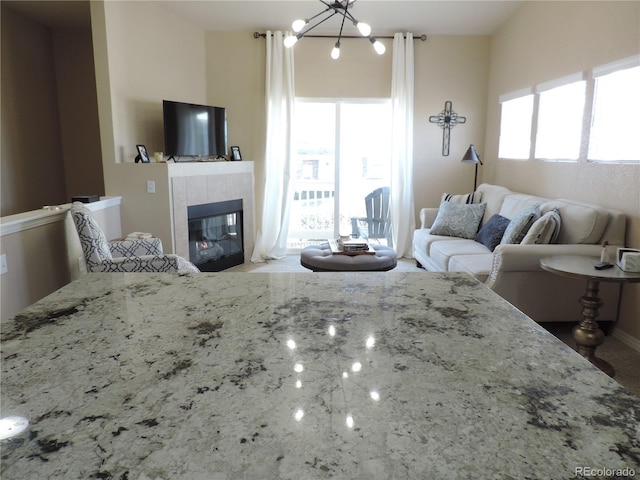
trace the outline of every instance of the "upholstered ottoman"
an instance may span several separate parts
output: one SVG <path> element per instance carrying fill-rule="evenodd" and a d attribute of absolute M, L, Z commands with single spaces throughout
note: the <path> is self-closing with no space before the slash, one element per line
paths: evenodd
<path fill-rule="evenodd" d="M 301 253 L 301 265 L 316 272 L 359 271 L 387 271 L 397 267 L 397 256 L 395 251 L 389 247 L 378 245 L 370 245 L 377 252 L 374 254 L 363 254 L 355 255 L 333 254 L 328 242 L 323 244 L 309 246 L 304 248 Z"/>

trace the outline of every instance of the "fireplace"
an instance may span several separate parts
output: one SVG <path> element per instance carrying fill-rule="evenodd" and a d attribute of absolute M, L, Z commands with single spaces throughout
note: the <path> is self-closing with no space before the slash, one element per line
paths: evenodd
<path fill-rule="evenodd" d="M 243 203 L 242 199 L 187 206 L 188 222 L 189 258 L 201 271 L 210 272 L 216 272 L 244 263 L 243 224 Z"/>

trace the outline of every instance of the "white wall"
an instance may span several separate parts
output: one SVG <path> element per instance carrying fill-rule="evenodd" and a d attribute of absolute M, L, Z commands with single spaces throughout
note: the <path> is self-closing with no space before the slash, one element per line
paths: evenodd
<path fill-rule="evenodd" d="M 166 217 L 169 207 L 167 169 L 155 164 L 133 164 L 136 153 L 136 144 L 144 144 L 150 154 L 164 150 L 162 103 L 164 99 L 206 104 L 206 83 L 205 35 L 203 30 L 176 17 L 154 2 L 91 2 L 91 8 L 101 131 L 106 195 L 123 196 L 121 211 L 123 232 L 148 231 L 162 239 L 166 254 L 172 250 L 170 227 Z M 147 193 L 146 184 L 150 180 L 156 182 L 156 194 Z"/>
<path fill-rule="evenodd" d="M 640 2 L 541 2 L 531 1 L 524 4 L 492 39 L 491 50 L 485 161 L 485 178 L 491 182 L 509 187 L 514 190 L 549 197 L 560 197 L 593 203 L 620 210 L 628 215 L 627 245 L 640 249 L 640 165 L 612 165 L 592 164 L 582 160 L 575 163 L 561 163 L 497 160 L 499 125 L 499 95 L 517 90 L 640 53 Z M 636 340 L 640 347 L 640 285 L 624 285 L 618 329 Z"/>
<path fill-rule="evenodd" d="M 469 144 L 474 142 L 486 166 L 480 168 L 480 181 L 502 184 L 514 189 L 550 197 L 561 196 L 621 209 L 630 215 L 628 245 L 640 246 L 640 174 L 637 166 L 614 166 L 496 161 L 499 122 L 498 95 L 636 53 L 640 50 L 639 2 L 523 2 L 523 5 L 494 37 L 430 36 L 426 43 L 416 43 L 415 140 L 415 214 L 423 206 L 436 206 L 443 191 L 458 193 L 469 191 L 473 184 L 473 167 L 459 161 Z M 230 143 L 240 145 L 245 158 L 255 161 L 256 185 L 256 213 L 261 211 L 264 139 L 264 40 L 253 38 L 252 32 L 202 32 L 165 12 L 152 2 L 109 2 L 95 9 L 92 1 L 92 21 L 104 16 L 103 27 L 94 22 L 94 48 L 101 48 L 102 58 L 96 58 L 107 194 L 123 194 L 123 231 L 138 229 L 153 216 L 155 199 L 144 193 L 144 179 L 133 179 L 126 192 L 117 191 L 117 178 L 108 175 L 115 162 L 133 160 L 135 143 L 145 143 L 151 152 L 162 147 L 161 134 L 162 123 L 160 102 L 164 98 L 218 104 L 228 107 Z M 389 94 L 391 51 L 380 60 L 367 47 L 344 42 L 341 60 L 329 64 L 326 41 L 305 38 L 295 46 L 296 88 L 300 95 L 369 97 Z M 442 130 L 428 121 L 429 116 L 439 114 L 446 100 L 452 100 L 454 110 L 468 120 L 451 131 L 451 155 L 441 156 Z M 640 340 L 640 325 L 636 325 L 640 304 L 639 286 L 625 287 L 619 328 Z M 129 208 L 127 197 L 134 192 L 137 206 Z M 111 129 L 114 142 L 110 143 L 104 133 Z M 167 69 L 174 61 L 182 67 Z M 145 219 L 134 211 L 148 212 Z M 163 31 L 172 31 L 172 35 L 157 35 Z"/>
<path fill-rule="evenodd" d="M 482 156 L 486 113 L 485 97 L 488 83 L 490 37 L 432 36 L 425 42 L 415 39 L 415 80 L 414 181 L 416 216 L 420 207 L 437 205 L 443 191 L 458 193 L 470 191 L 473 186 L 473 168 L 459 162 L 470 143 L 474 143 Z M 207 32 L 208 100 L 215 105 L 225 101 L 228 108 L 230 142 L 238 142 L 245 158 L 255 161 L 257 218 L 261 215 L 262 188 L 264 179 L 264 71 L 265 40 L 253 38 L 253 32 Z M 295 46 L 294 55 L 296 95 L 304 97 L 359 98 L 389 98 L 391 89 L 392 40 L 384 40 L 388 52 L 382 57 L 374 53 L 369 42 L 362 39 L 344 40 L 340 60 L 334 61 L 329 56 L 332 46 L 331 40 L 310 38 L 299 41 Z M 440 114 L 446 100 L 451 100 L 455 111 L 467 118 L 467 123 L 451 129 L 451 155 L 442 157 L 442 129 L 428 121 L 429 116 Z M 235 60 L 234 68 L 220 72 Z"/>

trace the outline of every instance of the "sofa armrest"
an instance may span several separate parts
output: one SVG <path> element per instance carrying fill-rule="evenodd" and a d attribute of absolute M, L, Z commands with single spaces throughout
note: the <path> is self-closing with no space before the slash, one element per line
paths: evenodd
<path fill-rule="evenodd" d="M 148 255 L 159 255 L 163 254 L 163 249 L 161 239 L 153 237 L 151 238 L 133 240 L 122 240 L 109 242 L 109 246 L 111 253 L 114 258 L 139 256 Z"/>
<path fill-rule="evenodd" d="M 498 245 L 494 251 L 493 263 L 491 271 L 486 283 L 491 288 L 496 282 L 501 274 L 508 272 L 538 272 L 543 270 L 540 264 L 540 259 L 544 257 L 556 255 L 582 255 L 596 257 L 600 257 L 602 249 L 601 245 L 585 244 L 563 244 L 541 245 L 520 245 L 510 244 L 508 245 Z M 616 247 L 613 247 L 614 252 Z"/>
<path fill-rule="evenodd" d="M 435 220 L 439 209 L 438 207 L 428 207 L 420 209 L 420 214 L 421 228 L 430 228 Z"/>

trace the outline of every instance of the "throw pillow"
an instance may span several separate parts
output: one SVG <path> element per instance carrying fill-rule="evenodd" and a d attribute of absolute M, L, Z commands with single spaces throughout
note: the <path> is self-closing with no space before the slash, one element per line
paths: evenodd
<path fill-rule="evenodd" d="M 524 244 L 551 244 L 556 242 L 561 226 L 561 219 L 559 209 L 553 209 L 544 214 L 533 224 L 521 243 Z"/>
<path fill-rule="evenodd" d="M 482 226 L 475 238 L 476 242 L 484 244 L 489 250 L 493 252 L 496 246 L 500 243 L 506 229 L 510 223 L 509 219 L 498 214 L 494 214 L 487 222 L 484 226 Z"/>
<path fill-rule="evenodd" d="M 448 193 L 445 193 L 442 195 L 441 202 L 450 202 L 462 204 L 477 204 L 481 203 L 482 196 L 482 192 L 476 192 L 478 191 L 466 194 L 456 195 Z"/>
<path fill-rule="evenodd" d="M 501 244 L 520 244 L 527 233 L 535 221 L 541 216 L 539 205 L 526 208 L 510 221 L 501 241 Z"/>
<path fill-rule="evenodd" d="M 449 202 L 441 202 L 438 213 L 430 230 L 431 234 L 457 237 L 474 240 L 481 220 L 484 214 L 486 204 L 460 204 Z"/>

